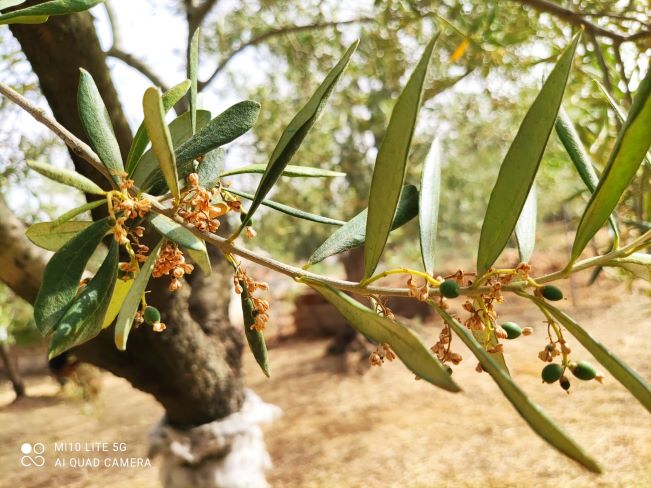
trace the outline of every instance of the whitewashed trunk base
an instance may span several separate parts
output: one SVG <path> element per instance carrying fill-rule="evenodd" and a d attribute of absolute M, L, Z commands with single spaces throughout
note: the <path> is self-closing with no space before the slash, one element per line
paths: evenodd
<path fill-rule="evenodd" d="M 271 460 L 266 448 L 260 424 L 271 422 L 282 414 L 279 407 L 263 402 L 252 390 L 246 390 L 244 403 L 241 410 L 223 419 L 202 425 L 189 430 L 179 430 L 167 425 L 164 417 L 150 432 L 149 457 L 161 456 L 162 460 L 160 471 L 161 482 L 165 488 L 268 488 L 264 472 L 271 467 Z"/>

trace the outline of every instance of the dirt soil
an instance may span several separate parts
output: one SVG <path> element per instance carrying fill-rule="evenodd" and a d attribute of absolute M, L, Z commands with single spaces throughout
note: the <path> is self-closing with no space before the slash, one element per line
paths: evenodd
<path fill-rule="evenodd" d="M 284 417 L 264 429 L 274 465 L 268 476 L 273 487 L 651 487 L 651 415 L 626 391 L 607 375 L 605 384 L 573 382 L 569 396 L 556 385 L 541 385 L 539 375 L 542 364 L 535 356 L 544 345 L 545 331 L 541 317 L 529 304 L 515 301 L 502 307 L 502 317 L 536 328 L 534 335 L 507 342 L 507 358 L 513 378 L 588 451 L 601 462 L 606 472 L 600 476 L 592 475 L 554 451 L 532 432 L 500 393 L 488 375 L 474 372 L 476 361 L 455 340 L 454 345 L 465 358 L 453 375 L 464 391 L 456 395 L 441 391 L 422 381 L 417 381 L 400 363 L 391 363 L 359 375 L 357 358 L 345 362 L 324 356 L 327 341 L 281 341 L 270 352 L 273 378 L 266 380 L 248 354 L 246 358 L 246 383 L 264 399 L 283 408 Z M 0 486 L 28 488 L 61 486 L 70 487 L 158 487 L 156 460 L 151 468 L 57 468 L 50 463 L 42 468 L 20 466 L 20 447 L 23 442 L 42 442 L 51 447 L 54 442 L 126 442 L 128 456 L 146 456 L 148 430 L 163 413 L 152 398 L 131 388 L 126 382 L 105 373 L 102 394 L 93 406 L 59 397 L 53 380 L 40 376 L 28 378 L 29 400 L 10 405 L 13 395 L 7 383 L 0 386 Z M 574 298 L 561 305 L 645 379 L 651 381 L 649 298 L 610 281 L 597 287 L 576 290 Z M 435 338 L 441 324 L 424 324 L 430 342 Z M 589 355 L 573 341 L 573 357 L 588 360 Z"/>

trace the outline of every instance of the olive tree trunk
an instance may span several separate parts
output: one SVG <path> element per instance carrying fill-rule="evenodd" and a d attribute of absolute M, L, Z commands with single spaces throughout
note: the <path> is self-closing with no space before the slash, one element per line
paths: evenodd
<path fill-rule="evenodd" d="M 164 333 L 153 333 L 149 327 L 140 327 L 130 334 L 127 352 L 120 352 L 114 347 L 112 329 L 106 329 L 95 339 L 72 350 L 79 359 L 96 365 L 126 379 L 135 387 L 154 396 L 164 407 L 166 415 L 153 435 L 151 453 L 163 455 L 162 479 L 167 487 L 216 487 L 265 486 L 263 470 L 269 463 L 257 422 L 270 419 L 277 413 L 243 388 L 241 372 L 242 333 L 228 321 L 229 288 L 231 283 L 225 261 L 215 252 L 211 252 L 213 275 L 207 278 L 197 268 L 180 291 L 170 293 L 164 280 L 154 280 L 148 300 L 161 311 L 162 319 L 169 326 Z M 11 27 L 39 80 L 41 89 L 56 119 L 79 137 L 86 140 L 76 109 L 76 96 L 80 66 L 94 77 L 106 105 L 123 154 L 127 153 L 132 137 L 102 52 L 90 13 L 82 13 L 60 17 L 53 17 L 46 24 Z M 34 302 L 46 257 L 25 239 L 22 225 L 15 219 L 0 222 L 0 240 L 11 241 L 11 245 L 0 249 L 0 265 L 9 262 L 9 267 L 0 266 L 0 278 L 26 300 Z M 71 154 L 76 168 L 83 174 L 101 184 L 100 176 L 85 163 Z M 180 437 L 193 440 L 195 449 L 179 454 Z M 228 435 L 220 431 L 221 422 L 232 423 L 235 417 L 240 429 L 230 429 Z M 232 460 L 250 460 L 243 464 Z M 191 455 L 192 459 L 184 459 L 183 455 Z"/>

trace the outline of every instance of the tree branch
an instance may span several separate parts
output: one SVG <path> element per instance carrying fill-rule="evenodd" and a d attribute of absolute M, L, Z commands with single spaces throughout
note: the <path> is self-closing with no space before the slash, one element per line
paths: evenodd
<path fill-rule="evenodd" d="M 105 52 L 106 55 L 120 60 L 131 67 L 138 71 L 147 78 L 155 85 L 161 88 L 163 92 L 167 91 L 169 88 L 165 82 L 146 64 L 134 56 L 124 51 L 115 45 L 114 45 Z"/>
<path fill-rule="evenodd" d="M 91 164 L 91 166 L 103 175 L 108 180 L 114 184 L 112 178 L 96 153 L 85 143 L 78 138 L 42 109 L 34 105 L 28 100 L 10 87 L 0 81 L 0 94 L 2 94 L 22 108 L 31 115 L 38 121 L 54 132 L 68 147 L 74 154 Z"/>
<path fill-rule="evenodd" d="M 200 91 L 212 83 L 217 76 L 223 71 L 228 63 L 235 57 L 247 48 L 255 46 L 276 37 L 280 37 L 287 34 L 305 31 L 318 30 L 352 24 L 373 23 L 377 21 L 377 18 L 367 17 L 352 19 L 341 21 L 330 21 L 297 26 L 287 26 L 269 30 L 241 44 L 225 56 L 207 80 L 198 83 L 198 90 Z"/>
<path fill-rule="evenodd" d="M 161 88 L 162 91 L 166 91 L 170 88 L 166 84 L 148 65 L 131 54 L 125 51 L 121 47 L 122 45 L 120 31 L 116 14 L 111 3 L 107 0 L 104 4 L 105 9 L 107 13 L 112 34 L 112 46 L 105 52 L 106 56 L 112 57 L 121 61 L 138 71 L 147 78 L 155 85 Z"/>
<path fill-rule="evenodd" d="M 597 36 L 609 38 L 618 43 L 629 42 L 633 42 L 642 39 L 651 37 L 651 31 L 645 30 L 629 35 L 620 34 L 603 28 L 591 22 L 585 18 L 583 14 L 570 10 L 559 5 L 545 0 L 514 0 L 523 5 L 529 6 L 540 12 L 548 13 L 573 25 L 579 27 L 583 27 L 588 31 L 593 33 Z"/>

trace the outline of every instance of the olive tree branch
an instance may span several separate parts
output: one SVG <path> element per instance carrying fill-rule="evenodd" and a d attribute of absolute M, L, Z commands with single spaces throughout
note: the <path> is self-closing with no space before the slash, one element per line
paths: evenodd
<path fill-rule="evenodd" d="M 628 35 L 617 33 L 601 27 L 586 19 L 584 14 L 570 10 L 560 5 L 551 2 L 547 0 L 514 0 L 521 4 L 531 7 L 537 11 L 550 14 L 575 26 L 582 27 L 598 36 L 612 39 L 615 43 L 632 42 L 651 37 L 651 30 L 645 30 Z"/>
<path fill-rule="evenodd" d="M 200 91 L 212 83 L 217 76 L 224 70 L 228 63 L 244 50 L 262 43 L 274 38 L 293 33 L 314 30 L 322 30 L 328 28 L 354 24 L 373 23 L 377 21 L 377 18 L 367 17 L 352 19 L 341 21 L 333 21 L 321 22 L 303 25 L 286 26 L 268 30 L 242 43 L 230 52 L 224 56 L 210 76 L 204 81 L 198 83 L 198 90 Z"/>
<path fill-rule="evenodd" d="M 38 121 L 47 127 L 63 141 L 73 153 L 86 161 L 95 169 L 99 172 L 115 187 L 114 181 L 96 153 L 84 142 L 77 137 L 42 109 L 33 104 L 27 99 L 12 88 L 4 83 L 0 81 L 0 93 L 22 108 Z"/>
<path fill-rule="evenodd" d="M 121 48 L 121 36 L 116 14 L 111 3 L 107 0 L 104 5 L 109 21 L 112 37 L 112 45 L 105 53 L 105 55 L 119 60 L 138 71 L 147 78 L 155 85 L 160 87 L 164 91 L 168 90 L 167 84 L 144 62 Z"/>
<path fill-rule="evenodd" d="M 404 288 L 373 286 L 364 286 L 359 283 L 326 277 L 262 255 L 238 245 L 228 239 L 209 232 L 201 231 L 178 216 L 172 208 L 165 207 L 156 196 L 144 195 L 151 203 L 152 211 L 170 218 L 226 255 L 235 255 L 297 280 L 308 279 L 331 286 L 340 290 L 360 295 L 404 296 L 409 297 L 411 292 L 410 288 Z M 61 138 L 70 149 L 103 175 L 114 185 L 113 180 L 95 152 L 86 144 L 38 107 L 4 83 L 0 82 L 0 93 L 18 105 Z M 571 274 L 591 267 L 603 265 L 614 259 L 627 256 L 647 245 L 651 239 L 651 229 L 623 247 L 605 254 L 577 262 L 568 269 L 545 275 L 533 281 L 538 285 L 566 278 Z M 460 289 L 460 295 L 475 296 L 492 291 L 492 287 L 483 286 L 481 287 L 464 287 Z M 502 290 L 516 292 L 532 285 L 531 280 L 513 282 L 502 287 Z M 434 297 L 441 296 L 437 287 L 429 291 L 429 296 Z M 131 188 L 135 193 L 140 191 L 136 188 Z"/>

